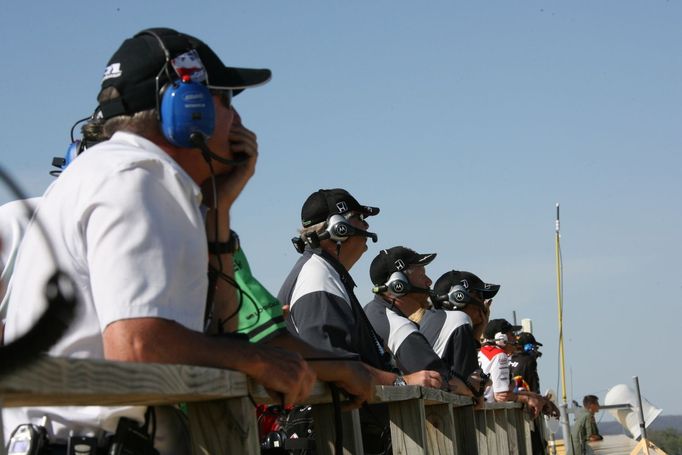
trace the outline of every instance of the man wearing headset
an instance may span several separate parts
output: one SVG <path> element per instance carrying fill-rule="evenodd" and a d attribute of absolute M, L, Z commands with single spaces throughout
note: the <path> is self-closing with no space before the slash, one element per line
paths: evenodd
<path fill-rule="evenodd" d="M 479 353 L 479 362 L 484 373 L 488 375 L 492 381 L 492 385 L 487 388 L 484 395 L 487 401 L 518 401 L 526 404 L 534 418 L 544 411 L 548 414 L 553 415 L 557 413 L 556 409 L 549 401 L 537 394 L 527 391 L 515 391 L 511 381 L 509 357 L 516 349 L 515 327 L 504 319 L 494 319 L 489 321 L 484 333 L 484 342 Z"/>
<path fill-rule="evenodd" d="M 532 333 L 526 332 L 521 332 L 518 336 L 518 350 L 512 354 L 510 363 L 512 370 L 512 377 L 521 376 L 528 385 L 530 391 L 540 394 L 540 388 L 539 377 L 537 369 L 537 360 L 542 354 L 538 348 L 543 345 L 537 341 Z"/>
<path fill-rule="evenodd" d="M 485 385 L 485 380 L 481 380 L 480 369 L 478 361 L 478 351 L 481 346 L 479 341 L 487 324 L 490 305 L 500 286 L 483 282 L 479 277 L 469 272 L 452 270 L 439 277 L 434 286 L 432 300 L 435 308 L 425 311 L 420 323 L 420 329 L 435 351 L 457 375 L 467 379 L 467 384 L 478 397 Z"/>
<path fill-rule="evenodd" d="M 112 137 L 73 162 L 46 192 L 37 212 L 55 247 L 60 265 L 73 278 L 80 301 L 76 320 L 49 353 L 54 356 L 213 366 L 243 371 L 268 388 L 282 394 L 286 402 L 296 402 L 308 395 L 316 376 L 299 354 L 254 344 L 232 337 L 207 336 L 203 333 L 207 290 L 206 266 L 209 262 L 221 277 L 231 277 L 234 246 L 229 228 L 230 208 L 254 172 L 257 156 L 256 136 L 234 122 L 234 114 L 230 104 L 231 93 L 268 82 L 270 70 L 227 68 L 204 42 L 169 29 L 151 29 L 125 41 L 107 64 L 98 101 L 104 117 L 104 134 Z M 16 263 L 5 337 L 8 342 L 25 333 L 42 311 L 42 289 L 54 266 L 34 225 L 29 226 Z M 6 438 L 18 424 L 40 422 L 46 415 L 48 435 L 55 451 L 63 450 L 70 432 L 76 428 L 103 441 L 106 432 L 114 432 L 120 415 L 143 421 L 146 408 L 16 408 L 2 410 Z M 158 417 L 157 439 L 151 443 L 163 453 L 187 453 L 187 438 L 162 415 Z M 236 295 L 229 280 L 218 280 L 213 293 L 213 324 L 224 319 L 235 305 Z M 205 218 L 199 207 L 202 201 L 210 208 Z M 166 94 L 178 95 L 175 104 Z"/>
<path fill-rule="evenodd" d="M 420 254 L 413 250 L 402 246 L 397 246 L 392 248 L 381 250 L 371 263 L 370 270 L 370 277 L 373 284 L 374 299 L 365 306 L 364 310 L 377 333 L 385 340 L 387 349 L 394 355 L 401 371 L 410 373 L 421 370 L 434 370 L 440 372 L 444 383 L 449 382 L 451 391 L 471 396 L 471 391 L 462 383 L 463 377 L 458 377 L 437 354 L 419 329 L 419 325 L 407 318 L 413 313 L 428 306 L 429 302 L 431 280 L 426 273 L 425 267 L 436 257 L 436 253 Z"/>
<path fill-rule="evenodd" d="M 440 375 L 434 371 L 422 371 L 403 377 L 391 371 L 395 370 L 390 353 L 386 352 L 383 341 L 373 328 L 354 294 L 355 283 L 348 272 L 367 250 L 367 237 L 376 241 L 376 234 L 365 231 L 369 226 L 365 218 L 378 214 L 380 208 L 361 205 L 353 196 L 344 189 L 320 189 L 308 197 L 301 210 L 302 229 L 295 245 L 302 255 L 285 280 L 278 294 L 278 300 L 289 307 L 287 322 L 289 330 L 314 346 L 348 356 L 359 357 L 370 369 L 377 383 L 385 385 L 405 382 L 409 384 L 441 387 Z"/>
<path fill-rule="evenodd" d="M 383 340 L 373 328 L 354 293 L 355 283 L 348 272 L 367 250 L 367 237 L 376 241 L 376 234 L 366 231 L 370 227 L 365 218 L 379 213 L 379 208 L 362 205 L 345 189 L 320 189 L 310 195 L 303 205 L 301 212 L 302 227 L 299 237 L 294 239 L 295 248 L 302 254 L 285 280 L 278 294 L 278 300 L 289 307 L 287 322 L 289 330 L 314 346 L 346 357 L 361 360 L 379 385 L 402 385 L 409 384 L 440 388 L 443 384 L 440 373 L 430 370 L 418 371 L 404 375 L 395 367 L 395 362 L 390 352 L 386 351 Z M 388 422 L 386 409 L 374 408 L 372 412 L 361 410 L 365 453 L 383 453 L 388 443 L 386 439 Z"/>

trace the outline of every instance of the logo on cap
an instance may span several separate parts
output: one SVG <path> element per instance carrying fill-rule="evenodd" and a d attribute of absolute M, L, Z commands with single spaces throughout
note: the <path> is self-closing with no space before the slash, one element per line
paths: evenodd
<path fill-rule="evenodd" d="M 336 203 L 336 206 L 340 214 L 348 211 L 348 207 L 345 201 L 341 201 Z"/>
<path fill-rule="evenodd" d="M 206 82 L 206 71 L 197 51 L 193 49 L 178 56 L 171 60 L 171 64 L 177 74 L 182 78 L 185 76 L 189 76 L 193 82 L 200 83 Z"/>
<path fill-rule="evenodd" d="M 102 80 L 103 81 L 108 79 L 120 77 L 122 74 L 121 67 L 120 69 L 121 65 L 120 63 L 114 63 L 108 66 L 107 66 L 104 72 Z"/>
<path fill-rule="evenodd" d="M 469 284 L 467 280 L 465 279 L 461 281 L 462 286 L 466 289 L 470 288 L 469 287 Z"/>
<path fill-rule="evenodd" d="M 400 271 L 406 268 L 405 264 L 402 259 L 398 259 L 394 262 L 396 270 Z"/>

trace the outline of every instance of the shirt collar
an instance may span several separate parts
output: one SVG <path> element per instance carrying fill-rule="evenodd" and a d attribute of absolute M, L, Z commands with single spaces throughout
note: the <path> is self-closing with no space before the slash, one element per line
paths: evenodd
<path fill-rule="evenodd" d="M 339 275 L 343 283 L 351 288 L 355 288 L 356 284 L 351 276 L 344 266 L 332 255 L 320 248 L 314 249 L 306 245 L 306 252 L 309 252 L 310 255 L 315 254 L 319 256 L 329 263 L 332 267 Z"/>
<path fill-rule="evenodd" d="M 144 137 L 136 134 L 124 131 L 117 131 L 111 138 L 112 141 L 122 142 L 143 150 L 153 155 L 158 159 L 166 163 L 172 167 L 186 183 L 190 186 L 193 199 L 200 205 L 202 197 L 201 189 L 184 169 L 169 155 L 155 143 Z"/>

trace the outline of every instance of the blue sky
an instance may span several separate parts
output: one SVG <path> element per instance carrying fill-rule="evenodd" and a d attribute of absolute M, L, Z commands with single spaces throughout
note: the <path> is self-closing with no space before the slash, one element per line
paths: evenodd
<path fill-rule="evenodd" d="M 40 194 L 49 182 L 50 159 L 66 152 L 70 124 L 93 111 L 104 65 L 122 40 L 149 26 L 169 26 L 206 40 L 228 65 L 270 67 L 275 75 L 269 85 L 243 93 L 234 101 L 246 124 L 260 136 L 259 169 L 233 210 L 233 221 L 257 275 L 275 293 L 297 256 L 289 242 L 298 225 L 301 202 L 314 190 L 339 186 L 349 189 L 360 201 L 383 209 L 371 223 L 380 240 L 353 269 L 361 302 L 371 299 L 368 265 L 379 249 L 400 244 L 439 255 L 427 271 L 434 280 L 450 268 L 468 270 L 503 286 L 492 308 L 495 317 L 532 318 L 537 338 L 545 345 L 540 367 L 543 387 L 557 387 L 557 329 L 554 257 L 554 204 L 561 202 L 567 368 L 573 396 L 579 400 L 586 392 L 603 396 L 608 388 L 639 375 L 644 395 L 667 414 L 682 414 L 682 398 L 675 392 L 682 368 L 675 355 L 682 318 L 681 214 L 682 82 L 682 3 L 653 1 L 495 1 L 477 2 L 329 1 L 177 2 L 127 1 L 10 2 L 0 17 L 0 48 L 4 62 L 1 162 L 33 196 Z M 5 190 L 0 190 L 0 203 L 12 198 Z"/>

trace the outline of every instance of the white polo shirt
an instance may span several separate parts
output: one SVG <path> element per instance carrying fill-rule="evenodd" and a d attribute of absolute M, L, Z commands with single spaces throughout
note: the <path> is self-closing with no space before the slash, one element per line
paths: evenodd
<path fill-rule="evenodd" d="M 109 140 L 91 148 L 71 164 L 45 194 L 36 212 L 51 240 L 61 268 L 75 279 L 80 298 L 77 315 L 65 335 L 48 353 L 53 356 L 103 359 L 102 331 L 112 322 L 128 318 L 156 317 L 175 321 L 192 330 L 201 331 L 207 290 L 207 272 L 208 256 L 203 219 L 200 209 L 201 191 L 186 172 L 160 148 L 142 137 L 127 133 L 117 133 Z M 14 269 L 13 286 L 8 309 L 5 339 L 9 343 L 31 327 L 45 308 L 44 284 L 55 268 L 40 231 L 30 223 Z M 142 420 L 144 408 L 116 408 L 86 407 L 80 408 L 3 409 L 5 439 L 18 424 L 29 422 L 39 423 L 44 414 L 49 417 L 48 433 L 66 438 L 69 428 L 101 428 L 114 432 L 118 416 L 124 415 Z"/>
<path fill-rule="evenodd" d="M 486 401 L 491 402 L 495 402 L 494 393 L 501 393 L 509 391 L 511 385 L 509 356 L 500 347 L 493 345 L 484 345 L 479 352 L 479 363 L 484 373 L 490 376 L 493 385 L 487 387 L 484 394 Z"/>
<path fill-rule="evenodd" d="M 5 319 L 11 286 L 11 279 L 17 254 L 26 228 L 32 216 L 34 208 L 41 199 L 40 197 L 27 199 L 12 201 L 0 206 L 0 239 L 2 242 L 2 248 L 0 248 L 0 280 L 2 280 L 2 285 L 0 285 L 0 321 Z"/>

